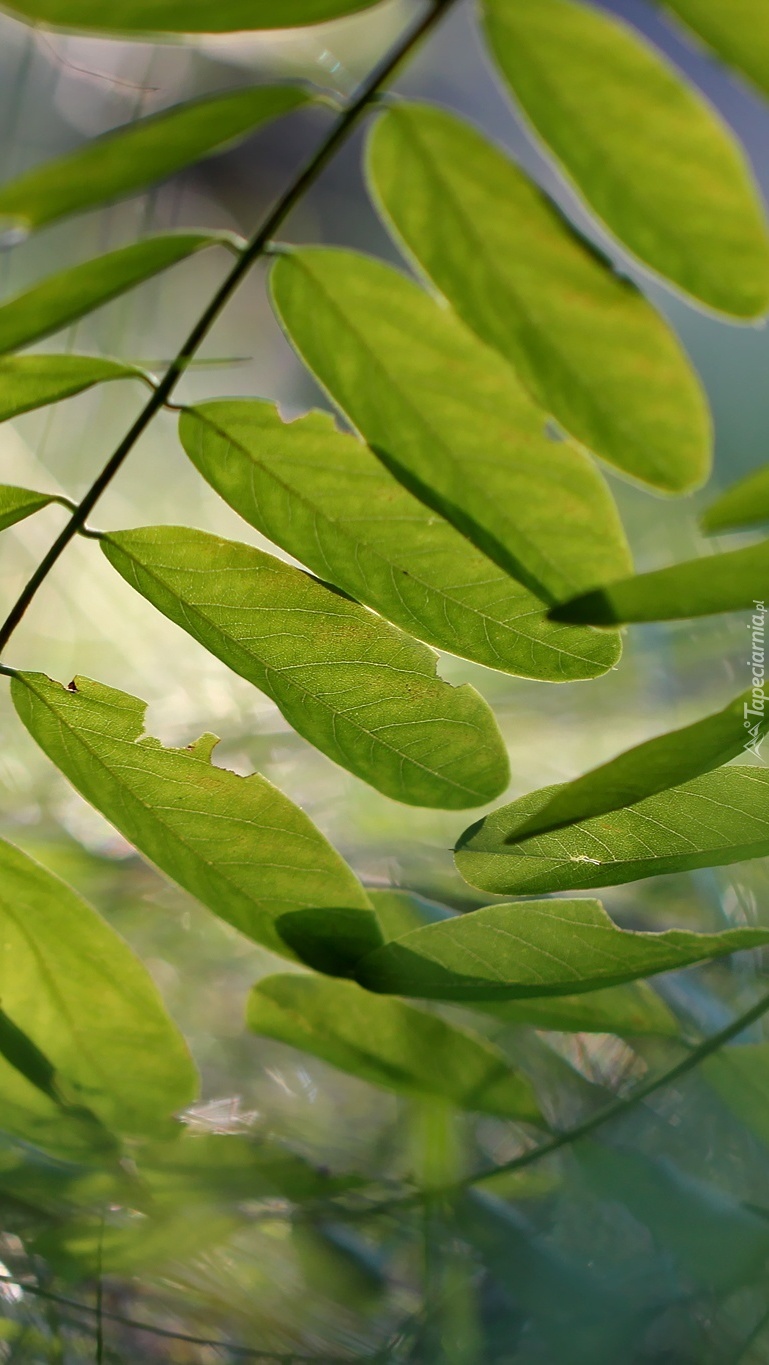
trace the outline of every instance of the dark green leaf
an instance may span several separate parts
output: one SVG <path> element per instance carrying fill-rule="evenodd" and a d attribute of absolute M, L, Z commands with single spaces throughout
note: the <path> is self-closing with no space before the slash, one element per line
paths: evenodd
<path fill-rule="evenodd" d="M 276 1196 L 298 1202 L 333 1196 L 361 1182 L 358 1176 L 331 1176 L 328 1171 L 315 1168 L 304 1158 L 273 1138 L 232 1133 L 195 1133 L 187 1128 L 177 1140 L 144 1148 L 139 1157 L 140 1178 L 148 1193 L 148 1209 L 160 1205 L 185 1207 L 192 1201 L 241 1203 L 245 1200 Z"/>
<path fill-rule="evenodd" d="M 8 843 L 0 842 L 0 1000 L 3 1012 L 52 1069 L 48 1089 L 56 1088 L 65 1099 L 89 1109 L 110 1129 L 136 1135 L 163 1131 L 170 1116 L 192 1102 L 197 1090 L 196 1072 L 183 1040 L 164 1011 L 157 992 L 146 971 L 124 943 L 79 896 L 57 878 Z"/>
<path fill-rule="evenodd" d="M 357 978 L 368 990 L 438 1000 L 475 1002 L 578 994 L 621 984 L 769 942 L 769 929 L 749 928 L 706 934 L 677 930 L 649 934 L 622 930 L 612 922 L 599 901 L 588 899 L 555 899 L 490 906 L 444 923 L 427 925 L 375 950 L 358 964 Z"/>
<path fill-rule="evenodd" d="M 133 587 L 219 658 L 271 697 L 292 726 L 329 757 L 388 795 L 411 804 L 457 809 L 484 803 L 505 789 L 509 776 L 507 756 L 491 710 L 471 686 L 454 688 L 436 677 L 436 658 L 431 650 L 303 572 L 255 548 L 187 528 L 153 527 L 111 534 L 100 542 L 108 559 Z"/>
<path fill-rule="evenodd" d="M 606 587 L 572 599 L 557 606 L 550 612 L 553 619 L 577 624 L 612 625 L 623 623 L 682 619 L 761 607 L 765 597 L 769 596 L 769 540 L 740 549 L 687 561 L 662 569 L 608 583 Z"/>
<path fill-rule="evenodd" d="M 199 32 L 203 33 L 286 28 L 310 25 L 371 8 L 379 0 L 221 0 L 214 6 L 210 0 L 186 0 L 182 6 L 178 0 L 111 0 L 106 8 L 102 0 L 6 0 L 2 8 L 35 23 L 114 35 L 159 32 L 186 33 Z"/>
<path fill-rule="evenodd" d="M 338 430 L 329 415 L 314 412 L 287 425 L 273 405 L 261 401 L 232 400 L 209 403 L 182 413 L 179 436 L 191 460 L 213 487 L 253 526 L 322 577 L 418 637 L 439 648 L 513 674 L 554 681 L 593 677 L 612 667 L 619 657 L 619 639 L 600 632 L 559 632 L 546 618 L 541 601 L 490 561 L 445 520 L 436 516 L 393 478 L 364 443 Z"/>
<path fill-rule="evenodd" d="M 229 233 L 169 233 L 143 240 L 45 278 L 40 283 L 0 304 L 0 353 L 14 351 L 50 335 L 137 285 L 206 247 L 220 245 L 237 248 L 241 240 Z"/>
<path fill-rule="evenodd" d="M 720 711 L 680 729 L 658 736 L 627 751 L 597 768 L 558 788 L 556 795 L 508 835 L 507 843 L 518 843 L 526 838 L 626 807 L 723 765 L 744 751 L 748 743 L 756 744 L 769 727 L 769 713 L 751 718 L 752 692 L 747 690 Z"/>
<path fill-rule="evenodd" d="M 0 217 L 31 231 L 71 214 L 78 213 L 127 196 L 167 177 L 247 136 L 258 127 L 305 104 L 310 97 L 297 87 L 259 86 L 181 104 L 118 129 L 61 158 L 38 166 L 0 188 Z"/>
<path fill-rule="evenodd" d="M 255 986 L 248 1002 L 247 1019 L 251 1030 L 308 1052 L 356 1076 L 385 1088 L 413 1095 L 437 1095 L 462 1108 L 536 1122 L 542 1119 L 530 1084 L 493 1045 L 432 1015 L 396 1000 L 377 999 L 352 982 L 293 974 L 268 977 Z"/>
<path fill-rule="evenodd" d="M 48 495 L 25 489 L 7 485 L 0 485 L 0 531 L 7 529 L 16 523 L 32 515 L 46 506 L 58 500 L 55 495 Z"/>
<path fill-rule="evenodd" d="M 152 382 L 146 372 L 137 366 L 103 358 L 77 355 L 35 355 L 25 356 L 0 356 L 0 422 L 78 394 L 99 383 L 123 379 L 139 379 L 148 383 Z"/>
<path fill-rule="evenodd" d="M 705 481 L 710 467 L 712 436 L 708 407 L 698 380 L 673 332 L 632 284 L 619 278 L 610 265 L 584 242 L 529 177 L 468 124 L 435 107 L 402 103 L 389 110 L 375 125 L 369 148 L 368 169 L 375 197 L 397 237 L 475 332 L 510 361 L 540 406 L 551 412 L 575 438 L 631 476 L 666 492 L 681 493 Z"/>
<path fill-rule="evenodd" d="M 651 876 L 721 865 L 769 855 L 769 768 L 728 766 L 620 810 L 510 845 L 507 836 L 552 800 L 560 787 L 544 788 L 492 813 L 462 834 L 455 858 L 460 872 L 471 884 L 499 894 L 527 894 L 615 885 Z"/>
<path fill-rule="evenodd" d="M 744 74 L 765 94 L 769 94 L 769 14 L 763 0 L 730 0 L 726 7 L 721 0 L 660 0 L 663 6 L 680 19 L 724 61 Z"/>
<path fill-rule="evenodd" d="M 639 33 L 595 7 L 564 0 L 485 0 L 486 31 L 494 56 L 528 119 L 579 191 L 610 230 L 647 265 L 711 308 L 740 317 L 754 317 L 769 309 L 769 235 L 753 178 L 743 151 L 714 110 Z"/>
<path fill-rule="evenodd" d="M 365 892 L 356 877 L 303 812 L 261 776 L 241 777 L 210 762 L 216 739 L 209 734 L 186 749 L 164 749 L 158 740 L 143 735 L 145 702 L 87 679 L 76 679 L 70 690 L 40 674 L 16 674 L 10 686 L 15 706 L 31 734 L 77 789 L 143 853 L 222 918 L 277 953 L 291 955 L 275 927 L 277 917 L 302 909 L 344 908 L 367 920 L 372 947 L 381 937 Z"/>
<path fill-rule="evenodd" d="M 706 533 L 716 533 L 749 527 L 769 520 L 769 466 L 763 466 L 729 488 L 714 501 L 701 516 L 701 524 Z"/>
<path fill-rule="evenodd" d="M 612 498 L 600 474 L 581 450 L 547 438 L 545 415 L 530 400 L 509 366 L 470 332 L 451 312 L 393 268 L 351 251 L 306 248 L 281 257 L 272 272 L 272 290 L 279 316 L 298 352 L 390 471 L 507 571 L 547 600 L 567 596 L 567 584 L 596 585 L 624 572 L 630 558 Z"/>

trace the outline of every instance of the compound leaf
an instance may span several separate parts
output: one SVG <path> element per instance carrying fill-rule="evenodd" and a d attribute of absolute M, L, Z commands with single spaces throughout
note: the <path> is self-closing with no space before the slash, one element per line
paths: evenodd
<path fill-rule="evenodd" d="M 78 394 L 100 383 L 123 379 L 138 379 L 152 385 L 152 380 L 146 371 L 137 366 L 106 358 L 76 355 L 34 355 L 26 356 L 0 356 L 0 423 L 28 412 Z"/>
<path fill-rule="evenodd" d="M 0 485 L 0 531 L 7 529 L 52 503 L 60 500 L 54 495 L 49 495 L 9 485 Z"/>
<path fill-rule="evenodd" d="M 468 829 L 457 845 L 456 864 L 462 875 L 473 885 L 498 894 L 532 894 L 621 884 L 646 877 L 728 864 L 769 854 L 769 768 L 726 766 L 620 810 L 512 844 L 507 842 L 509 835 L 552 800 L 560 788 L 546 787 L 503 807 Z"/>
<path fill-rule="evenodd" d="M 769 466 L 763 466 L 727 489 L 705 510 L 700 519 L 703 530 L 710 534 L 750 527 L 769 520 Z"/>
<path fill-rule="evenodd" d="M 18 673 L 11 682 L 12 698 L 22 721 L 44 751 L 88 801 L 151 861 L 225 920 L 256 941 L 285 956 L 293 956 L 276 927 L 278 917 L 302 910 L 344 910 L 365 928 L 358 931 L 372 946 L 382 939 L 364 889 L 349 868 L 303 812 L 259 774 L 244 778 L 213 765 L 210 758 L 217 739 L 209 734 L 187 749 L 167 749 L 143 732 L 145 702 L 88 679 L 77 678 L 69 689 L 39 673 Z"/>
<path fill-rule="evenodd" d="M 623 572 L 630 556 L 613 502 L 601 475 L 581 450 L 547 438 L 545 415 L 531 401 L 507 363 L 472 334 L 456 316 L 393 268 L 350 251 L 317 248 L 293 251 L 279 258 L 272 272 L 272 290 L 279 318 L 300 355 L 377 455 L 406 487 L 446 518 L 502 568 L 548 601 L 568 594 L 565 585 L 580 582 L 591 587 Z"/>
<path fill-rule="evenodd" d="M 316 412 L 286 424 L 274 406 L 262 401 L 224 400 L 204 404 L 181 414 L 179 432 L 184 449 L 203 476 L 247 522 L 319 575 L 403 628 L 434 646 L 506 672 L 553 682 L 597 676 L 615 664 L 619 655 L 619 638 L 600 632 L 559 631 L 547 618 L 541 601 L 487 558 L 446 521 L 430 511 L 389 473 L 368 447 L 351 435 L 339 431 L 330 415 Z"/>
<path fill-rule="evenodd" d="M 528 120 L 598 217 L 641 261 L 710 308 L 742 318 L 756 317 L 769 309 L 769 234 L 755 184 L 743 151 L 715 111 L 654 48 L 626 24 L 596 8 L 566 0 L 484 0 L 485 26 L 492 53 Z"/>
<path fill-rule="evenodd" d="M 259 127 L 307 103 L 310 97 L 297 87 L 259 86 L 184 103 L 124 126 L 88 143 L 84 148 L 34 168 L 0 188 L 0 219 L 29 232 L 67 216 L 131 195 L 240 140 Z"/>
<path fill-rule="evenodd" d="M 295 974 L 268 977 L 254 986 L 247 1008 L 247 1024 L 255 1032 L 302 1049 L 354 1075 L 385 1088 L 413 1095 L 437 1095 L 463 1108 L 537 1123 L 542 1118 L 529 1082 L 513 1068 L 503 1053 L 487 1042 L 437 1017 L 397 1000 L 377 999 L 352 982 Z"/>
<path fill-rule="evenodd" d="M 725 62 L 742 73 L 765 94 L 769 94 L 769 15 L 762 0 L 731 0 L 727 8 L 718 0 L 661 0 L 662 5 L 679 19 Z"/>
<path fill-rule="evenodd" d="M 706 934 L 677 930 L 649 933 L 622 930 L 613 923 L 599 901 L 587 899 L 555 900 L 495 905 L 453 919 L 414 930 L 367 955 L 359 962 L 356 977 L 370 991 L 458 1002 L 495 1001 L 578 994 L 628 982 L 769 942 L 769 929 L 749 928 Z"/>
<path fill-rule="evenodd" d="M 402 103 L 389 110 L 374 126 L 368 153 L 368 173 L 375 200 L 395 235 L 467 323 L 485 341 L 510 361 L 536 401 L 587 447 L 633 477 L 666 492 L 681 493 L 705 481 L 710 468 L 712 437 L 710 416 L 702 388 L 675 335 L 638 290 L 586 244 L 528 176 L 467 123 L 433 106 Z"/>
<path fill-rule="evenodd" d="M 180 7 L 179 0 L 115 0 L 106 7 L 101 0 L 6 0 L 2 8 L 33 23 L 120 36 L 155 32 L 178 33 L 234 32 L 258 29 L 278 29 L 311 25 L 371 8 L 379 0 L 221 0 L 215 7 L 207 0 L 187 0 Z"/>
<path fill-rule="evenodd" d="M 389 796 L 411 804 L 457 809 L 485 803 L 505 788 L 509 774 L 506 752 L 491 710 L 472 686 L 453 687 L 436 676 L 436 656 L 428 648 L 305 573 L 257 549 L 188 528 L 151 527 L 111 534 L 100 542 L 107 558 L 132 586 L 225 663 L 272 698 L 295 729 L 335 761 Z"/>

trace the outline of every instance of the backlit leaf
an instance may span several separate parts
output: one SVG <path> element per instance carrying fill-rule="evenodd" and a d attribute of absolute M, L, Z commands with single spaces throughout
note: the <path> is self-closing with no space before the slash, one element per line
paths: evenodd
<path fill-rule="evenodd" d="M 508 1000 L 575 994 L 621 984 L 769 942 L 769 929 L 745 928 L 704 935 L 680 930 L 649 933 L 622 930 L 612 922 L 599 901 L 588 899 L 555 899 L 489 906 L 446 922 L 419 928 L 375 950 L 358 964 L 357 979 L 371 991 L 450 1001 Z"/>
<path fill-rule="evenodd" d="M 207 735 L 186 749 L 165 749 L 158 740 L 143 735 L 145 702 L 82 677 L 68 689 L 41 674 L 23 673 L 12 678 L 12 697 L 24 724 L 46 753 L 88 801 L 149 859 L 226 921 L 279 954 L 293 956 L 274 925 L 277 918 L 289 912 L 343 908 L 366 923 L 372 947 L 381 938 L 365 892 L 355 876 L 303 812 L 259 774 L 244 778 L 211 763 L 216 737 Z"/>
<path fill-rule="evenodd" d="M 293 251 L 279 258 L 272 272 L 273 295 L 280 319 L 303 359 L 378 456 L 398 479 L 449 520 L 506 571 L 548 600 L 568 595 L 566 585 L 581 582 L 587 588 L 623 572 L 630 556 L 607 485 L 584 453 L 568 444 L 547 439 L 545 414 L 533 404 L 508 365 L 481 342 L 446 308 L 393 268 L 353 252 L 315 248 Z"/>
<path fill-rule="evenodd" d="M 749 527 L 769 520 L 769 466 L 763 466 L 727 489 L 705 510 L 700 519 L 702 527 L 707 533 L 716 533 Z"/>
<path fill-rule="evenodd" d="M 178 262 L 209 246 L 221 245 L 237 249 L 240 239 L 229 233 L 197 233 L 168 234 L 145 239 L 47 277 L 37 284 L 0 304 L 0 353 L 13 351 L 46 337 Z"/>
<path fill-rule="evenodd" d="M 741 148 L 715 111 L 641 35 L 621 21 L 595 7 L 566 0 L 484 0 L 486 31 L 493 55 L 529 121 L 596 214 L 640 260 L 709 307 L 739 317 L 756 317 L 769 308 L 769 235 L 753 177 Z"/>
<path fill-rule="evenodd" d="M 508 842 L 516 843 L 526 838 L 632 805 L 645 798 L 668 789 L 721 766 L 744 751 L 749 740 L 755 742 L 769 729 L 769 713 L 752 718 L 748 714 L 752 706 L 752 691 L 745 691 L 720 711 L 694 723 L 654 738 L 623 753 L 597 768 L 561 786 L 553 797 L 508 836 Z M 746 733 L 755 724 L 755 733 Z"/>
<path fill-rule="evenodd" d="M 66 1101 L 89 1109 L 108 1127 L 133 1136 L 162 1131 L 169 1117 L 192 1102 L 197 1090 L 196 1071 L 184 1043 L 165 1012 L 149 975 L 127 946 L 75 892 L 12 845 L 0 841 L 0 995 L 3 1011 L 53 1066 L 56 1086 Z"/>
<path fill-rule="evenodd" d="M 294 728 L 329 757 L 393 798 L 412 804 L 456 808 L 483 804 L 505 789 L 509 774 L 506 752 L 492 712 L 472 686 L 454 688 L 436 676 L 436 658 L 432 651 L 314 578 L 257 549 L 187 528 L 151 527 L 111 534 L 100 542 L 108 559 L 132 586 L 225 663 L 271 697 Z"/>
<path fill-rule="evenodd" d="M 727 7 L 719 0 L 660 0 L 664 7 L 681 20 L 725 62 L 744 74 L 765 94 L 769 94 L 769 14 L 762 0 L 730 0 Z"/>
<path fill-rule="evenodd" d="M 247 1008 L 247 1024 L 255 1032 L 302 1049 L 354 1075 L 383 1087 L 413 1095 L 438 1095 L 465 1109 L 536 1122 L 542 1118 L 529 1082 L 511 1066 L 504 1054 L 482 1039 L 403 1002 L 373 997 L 354 983 L 315 976 L 292 974 L 268 977 L 254 986 Z"/>
<path fill-rule="evenodd" d="M 456 863 L 462 875 L 473 885 L 500 894 L 526 894 L 615 885 L 651 876 L 721 865 L 769 855 L 769 768 L 727 766 L 644 800 L 635 805 L 510 845 L 507 836 L 552 800 L 560 788 L 548 786 L 499 809 L 466 831 L 457 846 Z"/>
<path fill-rule="evenodd" d="M 25 489 L 7 485 L 0 485 L 0 531 L 7 529 L 16 523 L 28 517 L 44 507 L 58 500 L 54 495 L 48 495 Z"/>
<path fill-rule="evenodd" d="M 114 0 L 107 6 L 100 0 L 6 0 L 2 8 L 35 23 L 114 35 L 159 32 L 185 33 L 200 32 L 204 33 L 297 27 L 318 23 L 371 8 L 379 0 L 221 0 L 214 6 L 210 0 L 186 0 L 182 6 L 178 0 Z"/>
<path fill-rule="evenodd" d="M 368 171 L 376 201 L 398 239 L 475 332 L 510 361 L 538 403 L 553 414 L 575 438 L 631 476 L 667 492 L 680 493 L 704 481 L 710 468 L 711 422 L 701 386 L 676 337 L 639 291 L 585 243 L 530 178 L 470 125 L 432 106 L 400 103 L 377 120 L 369 146 Z"/>
<path fill-rule="evenodd" d="M 606 587 L 564 602 L 551 611 L 552 619 L 574 623 L 600 625 L 681 619 L 735 611 L 747 611 L 760 606 L 769 593 L 769 540 L 741 549 L 682 562 L 666 568 L 608 583 Z"/>
<path fill-rule="evenodd" d="M 105 358 L 76 355 L 35 355 L 25 356 L 0 356 L 0 422 L 78 394 L 97 384 L 122 379 L 138 379 L 151 383 L 148 373 L 137 366 Z"/>
<path fill-rule="evenodd" d="M 34 168 L 0 188 L 0 221 L 7 219 L 30 231 L 62 218 L 126 197 L 191 165 L 203 157 L 226 148 L 268 122 L 307 103 L 309 96 L 297 87 L 258 86 L 183 103 L 110 132 L 74 152 Z"/>
<path fill-rule="evenodd" d="M 441 649 L 516 675 L 554 681 L 593 677 L 609 669 L 619 657 L 619 639 L 600 632 L 559 631 L 546 617 L 542 602 L 482 554 L 448 522 L 431 512 L 387 471 L 366 445 L 337 429 L 332 418 L 318 411 L 286 424 L 274 406 L 260 401 L 231 400 L 208 403 L 182 413 L 179 430 L 183 445 L 198 470 L 245 520 L 322 577 L 416 636 Z"/>

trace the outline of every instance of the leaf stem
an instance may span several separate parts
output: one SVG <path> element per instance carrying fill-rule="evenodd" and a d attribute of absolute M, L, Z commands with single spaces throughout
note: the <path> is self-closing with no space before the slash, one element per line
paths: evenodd
<path fill-rule="evenodd" d="M 3 652 L 41 586 L 155 416 L 166 404 L 177 383 L 233 294 L 287 218 L 351 134 L 370 104 L 401 63 L 436 25 L 457 0 L 433 0 L 430 8 L 405 34 L 364 81 L 352 101 L 262 224 L 256 231 L 196 323 L 173 362 L 132 425 L 25 586 L 0 629 L 0 655 Z"/>

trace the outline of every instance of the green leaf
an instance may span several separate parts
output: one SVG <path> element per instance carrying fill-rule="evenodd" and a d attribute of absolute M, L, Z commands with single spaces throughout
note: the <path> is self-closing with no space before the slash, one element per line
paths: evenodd
<path fill-rule="evenodd" d="M 31 231 L 57 220 L 129 196 L 246 137 L 257 128 L 307 103 L 310 97 L 297 87 L 259 86 L 187 102 L 122 127 L 88 143 L 84 148 L 38 166 L 0 188 L 0 217 Z"/>
<path fill-rule="evenodd" d="M 765 94 L 769 94 L 769 14 L 762 0 L 729 0 L 728 6 L 724 6 L 721 0 L 661 0 L 661 4 L 710 47 L 722 60 L 741 72 Z"/>
<path fill-rule="evenodd" d="M 567 584 L 582 583 L 586 589 L 627 571 L 629 555 L 613 501 L 602 478 L 583 451 L 547 438 L 545 414 L 532 403 L 508 365 L 469 331 L 451 312 L 392 267 L 349 251 L 304 248 L 280 257 L 272 272 L 272 292 L 281 322 L 308 366 L 387 467 L 423 501 L 443 515 L 499 565 L 547 600 L 567 596 Z"/>
<path fill-rule="evenodd" d="M 535 834 L 540 834 L 633 805 L 647 797 L 667 790 L 723 765 L 743 752 L 749 743 L 756 744 L 769 727 L 769 714 L 756 716 L 755 724 L 750 716 L 753 694 L 749 689 L 720 711 L 694 723 L 654 738 L 631 749 L 559 788 L 556 794 L 508 835 L 507 842 L 517 843 Z"/>
<path fill-rule="evenodd" d="M 48 336 L 173 265 L 210 246 L 223 245 L 237 250 L 241 240 L 228 232 L 195 232 L 191 233 L 173 233 L 146 239 L 49 276 L 36 285 L 0 304 L 0 353 L 11 352 Z"/>
<path fill-rule="evenodd" d="M 292 956 L 274 924 L 281 915 L 304 909 L 344 909 L 359 916 L 369 927 L 369 942 L 373 946 L 381 939 L 369 901 L 356 877 L 302 811 L 261 776 L 241 777 L 210 762 L 216 738 L 208 734 L 186 749 L 164 749 L 158 740 L 143 735 L 145 702 L 87 679 L 77 678 L 69 689 L 41 674 L 19 673 L 11 681 L 12 698 L 22 720 L 35 739 L 81 794 L 151 861 L 220 916 L 254 940 L 285 956 Z"/>
<path fill-rule="evenodd" d="M 297 1047 L 373 1084 L 411 1095 L 436 1095 L 449 1100 L 458 1107 L 537 1123 L 542 1118 L 529 1082 L 512 1067 L 503 1053 L 484 1040 L 400 1001 L 375 998 L 354 983 L 313 976 L 288 974 L 269 977 L 254 986 L 247 1007 L 247 1023 L 254 1032 Z"/>
<path fill-rule="evenodd" d="M 498 894 L 529 894 L 621 884 L 641 878 L 727 864 L 769 855 L 769 768 L 728 766 L 646 799 L 633 806 L 510 845 L 506 838 L 528 818 L 538 813 L 557 793 L 560 787 L 546 787 L 496 811 L 465 831 L 457 847 L 456 861 L 459 871 L 471 884 Z"/>
<path fill-rule="evenodd" d="M 762 606 L 763 598 L 769 595 L 769 540 L 745 548 L 686 561 L 666 568 L 612 582 L 605 587 L 562 603 L 550 612 L 552 619 L 576 624 L 613 625 L 621 623 L 674 620 L 749 609 Z"/>
<path fill-rule="evenodd" d="M 769 1147 L 769 1042 L 726 1046 L 703 1062 L 702 1071 L 705 1078 L 740 1121 L 765 1144 Z"/>
<path fill-rule="evenodd" d="M 34 23 L 120 36 L 156 32 L 183 33 L 200 32 L 204 33 L 287 28 L 315 24 L 371 8 L 379 0 L 222 0 L 214 7 L 209 0 L 186 0 L 182 6 L 178 0 L 113 0 L 107 8 L 100 0 L 6 0 L 3 8 Z"/>
<path fill-rule="evenodd" d="M 707 507 L 700 520 L 703 530 L 710 534 L 749 527 L 769 520 L 769 466 L 762 466 L 729 488 Z"/>
<path fill-rule="evenodd" d="M 437 677 L 434 652 L 305 573 L 257 549 L 187 528 L 150 527 L 110 534 L 100 542 L 107 558 L 131 585 L 226 664 L 271 697 L 294 728 L 329 757 L 392 798 L 412 804 L 454 809 L 486 803 L 505 789 L 509 776 L 506 752 L 491 709 L 470 685 L 454 688 Z"/>
<path fill-rule="evenodd" d="M 375 200 L 396 237 L 479 337 L 510 361 L 536 401 L 582 443 L 629 475 L 666 492 L 681 493 L 705 481 L 710 470 L 712 437 L 709 411 L 699 381 L 673 332 L 630 281 L 620 279 L 606 260 L 578 237 L 573 228 L 530 178 L 467 123 L 434 106 L 401 103 L 378 119 L 369 144 L 368 173 Z"/>
<path fill-rule="evenodd" d="M 100 383 L 123 379 L 139 379 L 149 384 L 153 382 L 147 372 L 135 365 L 98 357 L 75 355 L 34 355 L 26 356 L 0 356 L 0 423 L 28 412 L 78 394 Z"/>
<path fill-rule="evenodd" d="M 169 1117 L 192 1102 L 197 1092 L 196 1072 L 183 1040 L 166 1014 L 150 977 L 128 947 L 73 890 L 11 845 L 0 840 L 0 996 L 3 1012 L 52 1068 L 56 1089 L 68 1103 L 79 1104 L 97 1116 L 108 1128 L 134 1136 L 163 1132 Z"/>
<path fill-rule="evenodd" d="M 60 500 L 54 495 L 48 495 L 25 489 L 7 485 L 0 485 L 0 531 L 6 530 L 18 522 L 32 515 L 46 506 Z"/>
<path fill-rule="evenodd" d="M 138 1157 L 140 1179 L 148 1194 L 147 1209 L 177 1205 L 185 1207 L 192 1201 L 242 1203 L 244 1198 L 277 1197 L 299 1202 L 330 1197 L 361 1183 L 361 1178 L 353 1175 L 336 1176 L 313 1166 L 303 1157 L 275 1139 L 235 1133 L 196 1133 L 187 1128 L 175 1141 L 143 1148 Z"/>
<path fill-rule="evenodd" d="M 434 514 L 392 477 L 368 447 L 352 436 L 338 431 L 331 416 L 317 412 L 285 424 L 275 406 L 261 401 L 229 400 L 208 403 L 182 413 L 179 436 L 192 462 L 214 488 L 245 520 L 320 576 L 412 634 L 441 649 L 506 672 L 555 682 L 596 676 L 614 665 L 619 657 L 619 639 L 600 632 L 560 632 L 545 616 L 541 601 L 490 561 L 450 524 Z"/>
<path fill-rule="evenodd" d="M 632 28 L 596 8 L 566 0 L 484 0 L 486 31 L 493 55 L 530 123 L 588 204 L 614 235 L 648 266 L 709 307 L 739 317 L 753 318 L 769 309 L 769 235 L 755 183 L 743 150 L 712 107 L 671 65 Z"/>
<path fill-rule="evenodd" d="M 370 991 L 457 1002 L 498 1001 L 576 994 L 621 984 L 768 943 L 769 929 L 743 928 L 708 935 L 679 930 L 649 933 L 622 930 L 612 922 L 600 902 L 592 899 L 554 900 L 493 905 L 452 920 L 417 929 L 375 950 L 358 964 L 357 979 Z"/>

